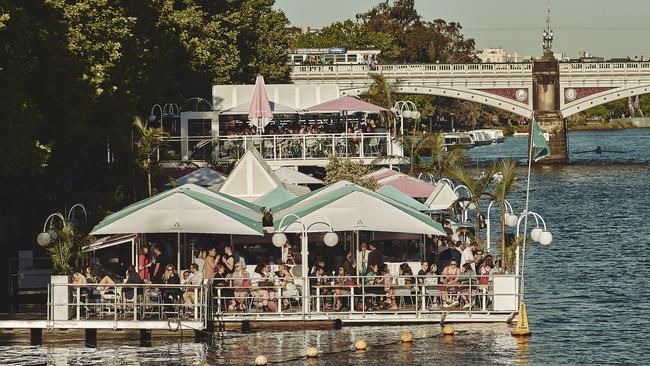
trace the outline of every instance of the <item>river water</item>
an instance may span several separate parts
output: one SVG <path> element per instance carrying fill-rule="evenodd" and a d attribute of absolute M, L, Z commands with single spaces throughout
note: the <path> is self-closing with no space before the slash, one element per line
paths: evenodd
<path fill-rule="evenodd" d="M 181 343 L 154 343 L 153 347 L 141 348 L 135 339 L 122 344 L 100 343 L 97 348 L 55 344 L 36 347 L 15 344 L 0 346 L 0 364 L 7 365 L 201 365 L 206 361 L 213 365 L 250 365 L 258 354 L 265 354 L 273 364 L 300 365 L 367 365 L 496 364 L 512 365 L 599 364 L 646 364 L 650 359 L 646 352 L 650 351 L 650 298 L 649 275 L 650 229 L 647 222 L 650 200 L 646 195 L 650 187 L 650 129 L 570 133 L 571 165 L 533 169 L 530 209 L 542 214 L 554 236 L 553 244 L 544 248 L 536 244 L 528 248 L 526 264 L 527 302 L 532 335 L 527 343 L 511 337 L 507 325 L 455 325 L 461 333 L 451 340 L 438 337 L 440 329 L 437 325 L 416 326 L 350 327 L 327 331 L 259 332 L 250 334 L 230 333 L 223 342 L 212 345 L 188 341 Z M 527 138 L 513 136 L 503 143 L 472 149 L 468 154 L 480 164 L 497 157 L 514 157 L 525 161 Z M 300 358 L 308 345 L 316 346 L 323 354 L 317 362 Z M 370 346 L 367 352 L 350 352 L 354 339 L 365 338 Z M 398 342 L 400 333 L 412 331 L 417 339 L 412 345 L 404 346 Z M 523 210 L 523 191 L 519 190 L 510 200 L 517 211 Z M 604 153 L 582 152 L 592 150 L 601 145 Z M 523 166 L 520 171 L 523 178 L 526 171 Z"/>

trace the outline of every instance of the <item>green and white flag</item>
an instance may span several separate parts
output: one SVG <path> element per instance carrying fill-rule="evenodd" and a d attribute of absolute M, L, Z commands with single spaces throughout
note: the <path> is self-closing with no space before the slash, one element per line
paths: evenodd
<path fill-rule="evenodd" d="M 533 120 L 532 123 L 532 128 L 531 133 L 532 144 L 534 151 L 534 161 L 537 161 L 545 157 L 550 155 L 551 153 L 546 140 L 541 130 L 537 121 Z"/>

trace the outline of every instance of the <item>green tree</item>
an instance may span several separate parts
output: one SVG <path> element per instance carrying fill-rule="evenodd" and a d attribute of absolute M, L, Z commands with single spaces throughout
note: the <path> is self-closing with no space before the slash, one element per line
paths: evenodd
<path fill-rule="evenodd" d="M 468 159 L 465 153 L 465 148 L 457 145 L 451 146 L 444 146 L 444 134 L 440 133 L 428 134 L 427 147 L 431 154 L 431 162 L 423 166 L 423 171 L 432 174 L 436 179 L 449 178 L 453 178 L 450 171 L 460 169 L 467 163 Z"/>
<path fill-rule="evenodd" d="M 353 22 L 352 20 L 347 20 L 343 22 L 337 22 L 323 28 L 320 32 L 303 34 L 295 38 L 292 43 L 292 48 L 310 48 L 343 47 L 350 49 L 376 49 L 381 50 L 380 59 L 384 62 L 392 62 L 397 59 L 401 51 L 396 44 L 393 35 L 385 32 L 374 32 L 362 24 Z"/>
<path fill-rule="evenodd" d="M 343 180 L 348 181 L 372 190 L 376 190 L 378 187 L 377 181 L 372 178 L 366 177 L 362 177 L 370 172 L 370 168 L 359 162 L 356 162 L 349 159 L 342 159 L 334 155 L 329 157 L 329 162 L 325 170 L 325 184 L 328 185 Z"/>
<path fill-rule="evenodd" d="M 134 118 L 134 125 L 137 136 L 135 143 L 136 151 L 135 155 L 137 164 L 142 170 L 147 177 L 148 196 L 151 196 L 153 191 L 152 186 L 152 175 L 157 169 L 158 165 L 158 161 L 153 159 L 153 155 L 164 145 L 164 138 L 169 136 L 162 128 L 153 128 L 148 126 L 147 122 L 138 117 Z"/>
<path fill-rule="evenodd" d="M 500 213 L 501 223 L 501 250 L 502 256 L 505 256 L 506 250 L 506 227 L 505 223 L 506 203 L 505 203 L 507 196 L 516 190 L 518 186 L 518 178 L 516 168 L 517 166 L 515 161 L 511 159 L 504 159 L 497 162 L 492 170 L 498 172 L 499 178 L 495 182 L 493 187 L 490 193 L 492 200 L 498 204 L 501 211 Z"/>

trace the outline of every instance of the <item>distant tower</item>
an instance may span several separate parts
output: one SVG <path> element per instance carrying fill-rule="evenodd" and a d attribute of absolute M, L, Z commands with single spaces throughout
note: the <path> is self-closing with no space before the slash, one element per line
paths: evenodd
<path fill-rule="evenodd" d="M 550 1 L 551 0 L 547 0 L 547 20 L 546 18 L 547 28 L 543 32 L 543 59 L 553 59 L 552 43 L 554 34 L 551 25 Z"/>

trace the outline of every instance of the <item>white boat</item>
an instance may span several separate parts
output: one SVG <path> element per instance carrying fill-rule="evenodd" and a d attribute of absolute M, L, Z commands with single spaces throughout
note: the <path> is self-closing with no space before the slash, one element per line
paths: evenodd
<path fill-rule="evenodd" d="M 460 146 L 471 147 L 475 146 L 470 136 L 467 133 L 461 132 L 459 133 L 446 133 L 442 136 L 444 136 L 444 144 L 446 147 L 453 146 Z"/>
<path fill-rule="evenodd" d="M 526 132 L 514 132 L 513 135 L 515 137 L 519 137 L 526 136 L 530 135 Z"/>
<path fill-rule="evenodd" d="M 492 143 L 492 139 L 490 135 L 485 132 L 477 130 L 473 130 L 475 131 L 471 131 L 467 132 L 467 133 L 475 146 L 481 146 L 488 145 Z"/>
<path fill-rule="evenodd" d="M 495 143 L 499 143 L 504 141 L 505 139 L 504 135 L 502 131 L 498 129 L 479 129 L 470 131 L 468 132 L 472 133 L 480 133 L 485 135 L 489 138 L 491 142 Z"/>

